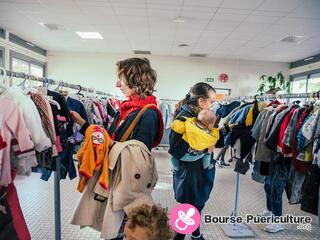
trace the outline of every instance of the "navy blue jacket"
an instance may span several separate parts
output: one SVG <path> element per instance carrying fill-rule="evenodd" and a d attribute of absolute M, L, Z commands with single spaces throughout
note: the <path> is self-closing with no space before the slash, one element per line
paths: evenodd
<path fill-rule="evenodd" d="M 68 107 L 73 111 L 78 112 L 82 118 L 86 121 L 88 121 L 88 118 L 85 108 L 81 102 L 77 100 L 70 97 L 68 97 L 67 100 Z"/>

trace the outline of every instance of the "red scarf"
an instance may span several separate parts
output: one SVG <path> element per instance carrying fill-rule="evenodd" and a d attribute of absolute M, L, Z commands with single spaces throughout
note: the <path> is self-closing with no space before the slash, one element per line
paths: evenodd
<path fill-rule="evenodd" d="M 131 95 L 128 100 L 122 102 L 120 106 L 120 117 L 119 122 L 127 118 L 128 115 L 132 112 L 142 109 L 145 105 L 149 104 L 153 104 L 157 105 L 156 98 L 156 97 L 152 95 L 145 98 L 142 98 L 136 95 Z"/>
<path fill-rule="evenodd" d="M 116 122 L 117 127 L 118 127 L 121 121 L 126 119 L 128 115 L 132 112 L 142 109 L 145 105 L 149 104 L 153 104 L 156 106 L 151 106 L 150 108 L 155 110 L 158 116 L 159 121 L 158 126 L 158 135 L 153 144 L 153 148 L 159 145 L 161 141 L 163 136 L 164 126 L 162 115 L 160 111 L 157 106 L 156 97 L 152 95 L 153 96 L 148 96 L 144 99 L 136 95 L 133 95 L 129 97 L 129 99 L 121 103 L 120 108 L 120 117 L 117 123 Z M 112 139 L 114 139 L 114 134 L 111 135 Z"/>

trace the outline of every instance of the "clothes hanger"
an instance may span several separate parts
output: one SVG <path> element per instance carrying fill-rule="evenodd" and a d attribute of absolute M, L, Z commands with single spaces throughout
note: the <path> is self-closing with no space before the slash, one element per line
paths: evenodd
<path fill-rule="evenodd" d="M 78 89 L 77 95 L 79 95 L 83 97 L 84 97 L 84 94 L 81 93 L 82 89 L 81 85 L 76 85 L 79 86 L 79 91 Z"/>
<path fill-rule="evenodd" d="M 58 85 L 57 86 L 53 91 L 58 92 L 60 88 L 60 83 L 61 82 L 57 81 Z"/>
<path fill-rule="evenodd" d="M 29 80 L 30 82 L 30 86 L 27 90 L 30 92 L 37 93 L 39 94 L 40 93 L 38 89 L 34 86 L 32 85 L 34 85 L 32 81 L 36 82 L 36 78 L 35 80 L 32 80 L 29 76 L 25 75 L 25 80 Z M 49 102 L 49 103 L 54 105 L 58 107 L 56 108 L 59 110 L 61 110 L 61 108 L 60 104 L 49 96 L 43 95 L 44 99 L 45 97 Z"/>
<path fill-rule="evenodd" d="M 59 91 L 60 94 L 64 96 L 66 100 L 67 100 L 69 93 L 67 89 L 66 90 L 64 85 L 62 85 L 61 89 Z"/>
<path fill-rule="evenodd" d="M 16 86 L 19 87 L 23 90 L 27 89 L 26 88 L 25 83 L 26 85 L 27 78 L 26 80 L 26 75 L 23 79 L 23 81 Z"/>
<path fill-rule="evenodd" d="M 316 92 L 316 94 L 317 99 L 315 99 L 315 101 L 314 105 L 318 107 L 319 105 L 320 107 L 320 91 Z"/>
<path fill-rule="evenodd" d="M 51 98 L 48 98 L 49 103 L 53 104 L 53 105 L 57 106 L 57 109 L 60 110 L 61 110 L 61 107 L 59 103 Z"/>

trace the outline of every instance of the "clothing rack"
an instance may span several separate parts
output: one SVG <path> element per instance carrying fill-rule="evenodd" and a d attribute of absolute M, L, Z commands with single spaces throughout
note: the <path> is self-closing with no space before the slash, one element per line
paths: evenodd
<path fill-rule="evenodd" d="M 168 102 L 175 102 L 173 103 L 179 102 L 179 100 L 171 99 L 159 99 L 159 101 Z"/>
<path fill-rule="evenodd" d="M 254 237 L 254 233 L 253 232 L 247 225 L 234 223 L 235 224 L 225 224 L 221 225 L 222 228 L 227 236 L 231 238 L 243 238 Z M 272 98 L 280 99 L 301 98 L 320 98 L 320 91 L 317 92 L 309 93 L 285 94 L 273 95 L 266 94 L 268 95 L 263 95 L 247 96 L 234 98 L 234 100 L 243 99 L 274 99 Z M 231 216 L 235 216 L 236 217 L 238 213 L 238 203 L 240 187 L 240 173 L 237 173 L 236 178 L 236 190 L 234 200 L 234 207 Z M 231 159 L 233 159 L 233 154 L 231 149 Z"/>
<path fill-rule="evenodd" d="M 275 94 L 251 95 L 239 97 L 234 97 L 226 99 L 230 101 L 237 100 L 246 100 L 250 99 L 254 100 L 275 99 L 283 99 L 302 98 L 319 98 L 320 96 L 320 91 L 316 92 L 306 93 L 300 93 L 282 94 Z"/>
<path fill-rule="evenodd" d="M 33 75 L 26 74 L 21 72 L 16 72 L 8 70 L 6 70 L 2 68 L 0 68 L 1 72 L 0 74 L 4 76 L 7 76 L 17 78 L 23 78 L 21 79 L 36 81 L 41 82 L 45 84 L 52 85 L 57 85 L 60 87 L 64 87 L 72 89 L 81 90 L 85 91 L 89 93 L 95 93 L 99 95 L 112 96 L 111 94 L 101 91 L 96 91 L 92 88 L 82 87 L 81 85 L 68 83 L 51 79 L 44 77 L 37 77 Z"/>
<path fill-rule="evenodd" d="M 4 68 L 0 68 L 0 75 L 3 75 L 3 77 L 10 76 L 8 77 L 22 78 L 28 80 L 36 81 L 41 82 L 45 84 L 58 84 L 59 87 L 66 87 L 71 89 L 82 90 L 86 91 L 89 93 L 95 93 L 100 95 L 111 96 L 111 95 L 101 91 L 96 91 L 92 88 L 89 88 L 83 87 L 79 85 L 67 83 L 62 81 L 58 81 L 50 79 L 43 77 L 37 77 L 32 75 L 6 70 Z M 55 240 L 61 240 L 61 209 L 60 186 L 60 159 L 58 156 L 56 159 L 56 170 L 54 173 L 54 200 L 55 222 Z"/>

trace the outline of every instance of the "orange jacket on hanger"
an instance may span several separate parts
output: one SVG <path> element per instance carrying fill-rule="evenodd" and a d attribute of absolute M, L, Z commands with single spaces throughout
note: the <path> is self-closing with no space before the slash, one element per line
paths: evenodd
<path fill-rule="evenodd" d="M 79 168 L 80 178 L 79 183 L 77 188 L 79 192 L 83 192 L 88 180 L 93 176 L 94 172 L 100 170 L 102 167 L 102 172 L 99 178 L 99 183 L 103 188 L 107 189 L 109 184 L 108 179 L 108 156 L 110 139 L 109 135 L 105 129 L 97 125 L 90 125 L 86 131 L 85 136 L 85 141 L 83 145 L 79 151 L 77 155 L 79 162 Z"/>

